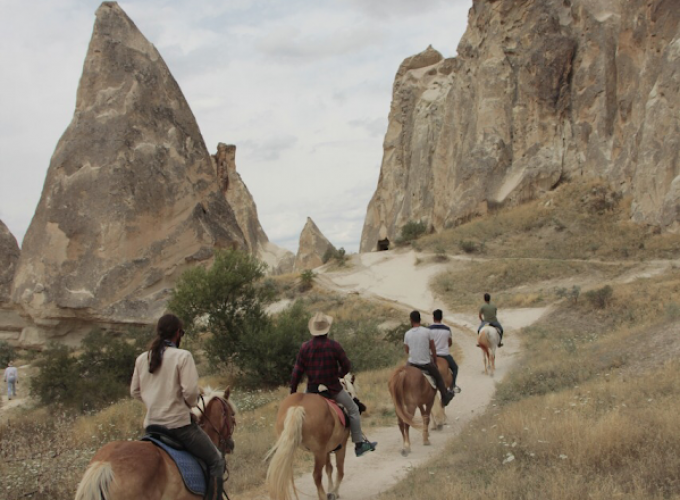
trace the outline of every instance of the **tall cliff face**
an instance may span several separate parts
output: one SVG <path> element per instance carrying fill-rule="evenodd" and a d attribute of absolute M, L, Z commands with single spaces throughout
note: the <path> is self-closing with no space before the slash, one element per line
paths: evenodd
<path fill-rule="evenodd" d="M 33 319 L 37 327 L 25 331 L 25 341 L 42 341 L 46 336 L 72 334 L 82 323 L 152 323 L 163 310 L 173 281 L 188 264 L 210 259 L 216 247 L 246 247 L 246 242 L 233 212 L 220 189 L 217 174 L 194 117 L 180 89 L 158 52 L 115 2 L 104 2 L 96 12 L 96 20 L 79 87 L 74 117 L 57 145 L 49 167 L 40 201 L 25 238 L 15 278 L 13 297 Z"/>
<path fill-rule="evenodd" d="M 680 10 L 674 0 L 475 0 L 469 15 L 469 26 L 459 45 L 457 58 L 445 59 L 432 48 L 405 60 L 397 72 L 379 182 L 368 208 L 359 250 L 374 251 L 381 233 L 393 240 L 408 220 L 421 220 L 436 231 L 459 223 L 494 206 L 517 203 L 540 195 L 564 180 L 581 176 L 607 178 L 615 188 L 633 197 L 631 217 L 634 221 L 680 232 L 680 113 Z"/>
<path fill-rule="evenodd" d="M 0 220 L 0 304 L 6 303 L 10 301 L 10 297 L 11 285 L 13 280 L 20 254 L 20 250 L 16 239 L 11 233 L 4 223 Z"/>
<path fill-rule="evenodd" d="M 217 147 L 217 152 L 212 157 L 217 173 L 220 186 L 229 204 L 234 210 L 236 218 L 244 236 L 248 248 L 250 252 L 268 265 L 268 271 L 272 274 L 282 274 L 292 272 L 295 257 L 293 253 L 270 242 L 260 223 L 255 202 L 250 192 L 236 169 L 236 146 L 219 143 Z"/>

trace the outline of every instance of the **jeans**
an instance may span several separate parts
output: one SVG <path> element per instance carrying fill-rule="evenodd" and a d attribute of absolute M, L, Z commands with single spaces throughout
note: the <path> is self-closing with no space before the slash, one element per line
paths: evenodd
<path fill-rule="evenodd" d="M 358 443 L 363 441 L 363 437 L 361 427 L 361 421 L 359 409 L 357 405 L 349 394 L 344 390 L 342 390 L 338 393 L 332 395 L 333 400 L 342 405 L 349 415 L 349 420 L 351 436 L 354 443 Z"/>
<path fill-rule="evenodd" d="M 500 339 L 502 342 L 503 332 L 503 328 L 500 324 L 499 322 L 490 322 L 482 321 L 478 329 L 478 334 L 482 327 L 483 327 L 487 324 L 496 328 L 499 332 Z"/>
<path fill-rule="evenodd" d="M 431 376 L 435 379 L 437 387 L 440 392 L 441 397 L 443 402 L 445 399 L 447 390 L 445 384 L 441 375 L 438 369 L 434 363 L 430 362 L 429 364 L 423 365 L 417 365 L 409 362 L 410 365 L 425 371 Z"/>
<path fill-rule="evenodd" d="M 179 428 L 169 429 L 169 434 L 178 440 L 183 444 L 187 451 L 206 462 L 211 477 L 217 477 L 221 482 L 224 475 L 226 464 L 225 459 L 208 436 L 196 423 L 192 422 L 191 424 Z"/>
<path fill-rule="evenodd" d="M 448 362 L 450 368 L 453 376 L 453 385 L 455 388 L 456 384 L 457 377 L 458 371 L 458 366 L 450 353 L 446 355 L 438 355 L 438 357 L 440 357 L 444 359 Z"/>
<path fill-rule="evenodd" d="M 16 397 L 16 380 L 14 379 L 9 379 L 7 380 L 8 388 L 8 398 Z"/>

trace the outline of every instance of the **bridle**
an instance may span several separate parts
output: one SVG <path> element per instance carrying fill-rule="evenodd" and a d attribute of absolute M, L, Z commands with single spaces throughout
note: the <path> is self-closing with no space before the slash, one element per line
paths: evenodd
<path fill-rule="evenodd" d="M 229 405 L 223 398 L 216 396 L 212 398 L 221 404 L 222 413 L 221 423 L 219 429 L 214 425 L 203 409 L 207 410 L 206 404 L 202 395 L 199 397 L 203 407 L 197 406 L 203 417 L 203 421 L 207 423 L 210 428 L 217 434 L 219 441 L 218 448 L 222 455 L 226 454 L 229 447 L 229 442 L 233 434 L 236 425 L 235 418 L 233 425 L 231 424 L 230 409 Z"/>

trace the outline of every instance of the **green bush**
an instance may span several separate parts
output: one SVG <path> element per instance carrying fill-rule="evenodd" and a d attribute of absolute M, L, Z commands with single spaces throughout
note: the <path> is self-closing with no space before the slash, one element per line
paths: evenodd
<path fill-rule="evenodd" d="M 4 369 L 7 365 L 8 362 L 13 360 L 15 356 L 15 350 L 10 344 L 5 341 L 0 341 L 0 368 Z"/>
<path fill-rule="evenodd" d="M 613 290 L 611 286 L 607 285 L 599 289 L 587 291 L 585 294 L 585 296 L 588 301 L 590 305 L 597 309 L 604 309 L 610 304 L 613 293 Z"/>
<path fill-rule="evenodd" d="M 314 279 L 316 275 L 312 270 L 304 270 L 300 275 L 300 285 L 299 287 L 300 291 L 304 292 L 309 290 L 313 287 Z"/>
<path fill-rule="evenodd" d="M 209 360 L 214 367 L 224 366 L 230 362 L 239 351 L 244 338 L 252 334 L 253 329 L 267 321 L 265 307 L 273 298 L 274 289 L 263 281 L 265 266 L 249 254 L 238 250 L 218 251 L 212 265 L 209 269 L 201 267 L 192 268 L 183 273 L 177 282 L 167 307 L 181 318 L 189 332 L 201 330 L 212 332 L 212 337 L 205 342 Z"/>
<path fill-rule="evenodd" d="M 474 253 L 479 251 L 479 247 L 478 246 L 475 242 L 467 240 L 461 240 L 459 243 L 460 248 L 466 253 Z"/>
<path fill-rule="evenodd" d="M 41 371 L 31 380 L 30 387 L 31 392 L 43 405 L 58 405 L 68 409 L 84 412 L 102 408 L 124 397 L 128 394 L 136 357 L 143 349 L 124 340 L 99 331 L 93 331 L 82 342 L 83 353 L 77 358 L 73 350 L 61 344 L 51 344 L 35 362 Z"/>
<path fill-rule="evenodd" d="M 417 239 L 421 236 L 425 234 L 427 230 L 427 226 L 421 221 L 416 222 L 414 221 L 408 221 L 401 229 L 400 237 L 398 239 L 398 243 L 408 243 L 413 241 Z"/>
<path fill-rule="evenodd" d="M 353 372 L 359 372 L 392 366 L 403 357 L 403 336 L 407 329 L 400 332 L 401 338 L 400 342 L 393 342 L 378 329 L 378 320 L 364 320 L 350 321 L 346 320 L 334 323 L 331 332 L 331 337 L 339 341 L 352 363 Z"/>
<path fill-rule="evenodd" d="M 308 328 L 309 314 L 304 308 L 302 301 L 299 300 L 272 319 L 268 318 L 257 325 L 253 325 L 252 329 L 243 340 L 235 361 L 244 374 L 248 385 L 255 386 L 269 386 L 274 387 L 287 384 L 290 379 L 293 367 L 302 342 L 310 339 Z"/>
<path fill-rule="evenodd" d="M 325 264 L 331 260 L 335 260 L 339 266 L 344 266 L 347 260 L 345 248 L 336 249 L 330 245 L 322 257 L 322 262 Z"/>

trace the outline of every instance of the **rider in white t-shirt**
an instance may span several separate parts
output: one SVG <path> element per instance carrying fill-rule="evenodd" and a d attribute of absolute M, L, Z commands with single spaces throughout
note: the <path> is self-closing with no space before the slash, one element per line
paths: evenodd
<path fill-rule="evenodd" d="M 404 348 L 406 353 L 409 357 L 408 364 L 416 367 L 425 371 L 434 378 L 441 395 L 442 403 L 445 407 L 455 395 L 446 389 L 443 379 L 436 365 L 433 361 L 436 360 L 436 351 L 430 330 L 420 325 L 421 318 L 419 311 L 413 311 L 409 314 L 412 327 L 405 335 L 404 340 Z"/>
<path fill-rule="evenodd" d="M 458 367 L 449 350 L 452 345 L 452 333 L 450 328 L 442 323 L 443 315 L 442 310 L 438 309 L 433 312 L 433 324 L 429 326 L 435 345 L 437 356 L 445 359 L 449 365 L 453 376 L 453 391 L 459 393 L 461 390 L 456 384 L 458 372 Z"/>

